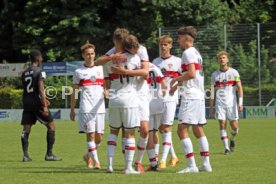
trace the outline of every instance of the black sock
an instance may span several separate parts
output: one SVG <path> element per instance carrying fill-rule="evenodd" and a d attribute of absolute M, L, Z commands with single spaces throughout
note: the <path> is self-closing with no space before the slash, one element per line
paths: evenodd
<path fill-rule="evenodd" d="M 29 135 L 30 134 L 23 131 L 21 137 L 22 148 L 24 155 L 25 156 L 29 156 L 28 154 L 28 150 L 29 142 L 28 141 Z"/>
<path fill-rule="evenodd" d="M 52 151 L 55 140 L 55 131 L 53 130 L 48 130 L 47 133 L 47 155 L 50 156 L 53 154 Z"/>

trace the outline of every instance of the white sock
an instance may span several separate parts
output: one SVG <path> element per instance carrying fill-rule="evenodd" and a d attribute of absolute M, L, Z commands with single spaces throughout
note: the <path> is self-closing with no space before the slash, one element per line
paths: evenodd
<path fill-rule="evenodd" d="M 209 156 L 209 144 L 206 136 L 204 136 L 198 139 L 198 140 L 201 152 L 200 153 L 202 159 L 203 165 L 210 165 Z"/>
<path fill-rule="evenodd" d="M 156 166 L 157 165 L 157 161 L 155 151 L 154 149 L 149 149 L 151 150 L 147 150 L 148 155 L 151 166 Z"/>
<path fill-rule="evenodd" d="M 135 152 L 135 138 L 128 138 L 126 139 L 125 148 L 125 169 L 132 169 L 132 164 Z"/>
<path fill-rule="evenodd" d="M 186 139 L 182 139 L 181 142 L 182 148 L 185 154 L 186 154 L 186 158 L 188 162 L 188 167 L 196 167 L 195 159 L 194 157 L 193 146 L 190 138 L 184 138 Z"/>
<path fill-rule="evenodd" d="M 226 129 L 222 129 L 221 131 L 220 129 L 220 135 L 222 143 L 223 143 L 224 149 L 228 149 L 229 150 L 228 138 Z"/>
<path fill-rule="evenodd" d="M 89 141 L 91 142 L 87 142 L 88 156 L 92 158 L 94 162 L 95 163 L 99 162 L 98 158 L 96 145 L 94 141 Z"/>
<path fill-rule="evenodd" d="M 116 143 L 117 139 L 117 136 L 113 134 L 109 134 L 108 139 L 107 145 L 108 143 L 107 150 L 108 162 L 108 166 L 113 168 L 114 155 L 115 153 L 117 142 Z"/>
<path fill-rule="evenodd" d="M 162 161 L 166 162 L 167 156 L 171 146 L 172 140 L 172 133 L 170 132 L 167 132 L 163 133 L 163 141 L 162 154 L 161 161 Z"/>
<path fill-rule="evenodd" d="M 159 144 L 155 144 L 154 148 L 155 152 L 155 154 L 158 162 L 159 150 Z"/>
<path fill-rule="evenodd" d="M 144 154 L 146 146 L 148 141 L 148 137 L 144 138 L 140 136 L 138 141 L 137 148 L 137 157 L 136 162 L 138 162 L 142 163 L 143 154 Z"/>
<path fill-rule="evenodd" d="M 177 157 L 174 149 L 173 143 L 171 143 L 170 151 L 171 155 L 172 158 L 176 158 Z"/>

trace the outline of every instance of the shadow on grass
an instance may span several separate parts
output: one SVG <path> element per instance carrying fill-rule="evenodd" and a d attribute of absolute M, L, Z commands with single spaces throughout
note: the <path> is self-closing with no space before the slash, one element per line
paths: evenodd
<path fill-rule="evenodd" d="M 41 166 L 36 166 L 26 165 L 22 166 L 6 167 L 4 168 L 9 169 L 15 171 L 19 173 L 27 173 L 32 174 L 30 173 L 39 174 L 43 174 L 43 173 L 47 174 L 51 173 L 52 174 L 77 174 L 81 173 L 88 174 L 122 174 L 123 172 L 123 167 L 119 167 L 118 169 L 114 169 L 114 172 L 112 173 L 108 173 L 106 168 L 101 168 L 100 170 L 84 168 L 83 165 L 77 165 L 69 167 L 67 166 L 61 167 Z M 169 174 L 171 174 L 176 172 L 177 171 L 169 170 L 160 170 L 156 173 Z M 155 173 L 157 172 L 147 172 L 144 174 L 150 174 Z"/>

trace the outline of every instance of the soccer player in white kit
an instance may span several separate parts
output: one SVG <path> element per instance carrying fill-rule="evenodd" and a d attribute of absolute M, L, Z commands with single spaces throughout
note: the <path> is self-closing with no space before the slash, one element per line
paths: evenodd
<path fill-rule="evenodd" d="M 147 151 L 150 163 L 150 165 L 147 169 L 147 171 L 157 171 L 158 165 L 158 156 L 155 151 L 155 143 L 154 141 L 158 135 L 157 135 L 159 127 L 160 127 L 164 110 L 164 97 L 166 93 L 167 87 L 167 85 L 164 76 L 159 68 L 155 65 L 151 63 L 149 63 L 149 76 L 147 80 L 148 86 L 149 84 L 150 93 L 149 98 L 150 96 L 149 105 L 150 112 L 149 129 L 149 136 L 147 146 Z"/>
<path fill-rule="evenodd" d="M 189 173 L 191 172 L 196 173 L 200 171 L 212 172 L 212 170 L 209 159 L 209 144 L 204 132 L 203 125 L 206 124 L 205 113 L 205 102 L 204 81 L 204 77 L 202 65 L 202 58 L 200 54 L 193 46 L 194 41 L 196 37 L 196 29 L 192 26 L 188 26 L 186 27 L 182 27 L 178 29 L 178 40 L 180 47 L 184 49 L 182 56 L 182 68 L 183 72 L 182 76 L 175 78 L 171 81 L 171 94 L 175 91 L 178 85 L 182 84 L 181 101 L 181 105 L 179 111 L 179 116 L 178 135 L 181 141 L 182 147 L 187 159 L 188 163 L 188 167 L 187 167 L 177 173 Z M 188 134 L 188 130 L 191 125 L 195 136 L 198 140 L 200 149 L 200 154 L 202 158 L 202 165 L 198 168 L 196 165 L 193 148 L 193 146 Z"/>
<path fill-rule="evenodd" d="M 81 47 L 82 55 L 85 61 L 83 67 L 76 69 L 73 78 L 73 91 L 71 95 L 71 104 L 70 118 L 73 122 L 75 119 L 75 108 L 76 100 L 78 97 L 78 89 L 80 89 L 80 99 L 79 116 L 78 127 L 80 133 L 86 133 L 87 149 L 87 154 L 84 155 L 84 159 L 87 163 L 88 168 L 100 169 L 100 164 L 97 153 L 97 147 L 100 143 L 104 132 L 105 122 L 104 118 L 105 114 L 104 94 L 103 87 L 104 81 L 103 70 L 102 66 L 94 66 L 95 50 L 95 46 L 88 42 Z M 92 164 L 92 158 L 94 164 Z"/>
<path fill-rule="evenodd" d="M 242 113 L 243 107 L 243 91 L 239 73 L 233 68 L 228 66 L 229 59 L 228 58 L 228 52 L 222 51 L 217 54 L 218 62 L 220 69 L 212 73 L 211 82 L 211 88 L 210 111 L 210 116 L 214 118 L 214 98 L 215 100 L 215 111 L 216 111 L 215 115 L 216 119 L 218 119 L 220 127 L 220 135 L 224 148 L 224 152 L 226 155 L 230 153 L 230 149 L 233 152 L 235 148 L 235 137 L 238 133 L 238 117 L 239 119 L 238 111 Z M 229 148 L 227 132 L 227 127 L 226 125 L 228 119 L 230 121 L 231 131 L 230 144 L 230 148 Z M 236 92 L 237 88 L 239 100 L 237 105 Z"/>
<path fill-rule="evenodd" d="M 124 174 L 138 174 L 141 172 L 135 171 L 132 167 L 132 162 L 134 157 L 135 149 L 135 136 L 134 138 L 135 129 L 139 123 L 138 110 L 138 104 L 137 91 L 136 86 L 139 79 L 135 76 L 126 74 L 123 75 L 114 73 L 112 68 L 117 67 L 127 68 L 129 70 L 134 70 L 139 68 L 140 64 L 140 59 L 138 55 L 134 55 L 127 52 L 124 53 L 126 60 L 124 61 L 118 61 L 117 63 L 113 63 L 109 62 L 105 68 L 108 78 L 111 82 L 109 92 L 109 121 L 111 130 L 108 139 L 108 172 L 113 172 L 113 163 L 115 150 L 117 142 L 117 137 L 119 130 L 123 127 L 125 131 L 125 152 L 124 156 L 125 160 L 125 167 Z M 132 42 L 131 46 L 138 49 L 139 43 Z"/>
<path fill-rule="evenodd" d="M 129 70 L 121 67 L 117 67 L 112 69 L 114 73 L 118 74 L 127 75 L 137 76 L 138 78 L 137 89 L 138 93 L 139 113 L 140 123 L 137 125 L 140 129 L 140 135 L 137 146 L 137 157 L 135 162 L 135 166 L 137 170 L 141 173 L 144 173 L 144 170 L 142 166 L 142 160 L 144 152 L 145 152 L 148 139 L 149 109 L 149 103 L 148 99 L 149 89 L 146 80 L 148 76 L 148 70 L 149 60 L 146 48 L 140 44 L 138 50 L 136 48 L 132 47 L 131 42 L 136 38 L 136 42 L 138 42 L 137 38 L 132 36 L 127 36 L 124 41 L 123 43 L 124 47 L 124 49 L 133 54 L 136 54 L 140 57 L 141 63 L 138 69 L 134 70 Z M 124 145 L 125 140 L 123 137 L 122 141 L 122 145 Z"/>
<path fill-rule="evenodd" d="M 159 164 L 159 168 L 166 168 L 166 162 L 168 153 L 170 150 L 172 155 L 169 164 L 171 166 L 175 166 L 179 161 L 175 153 L 174 148 L 172 142 L 172 127 L 174 119 L 176 108 L 178 101 L 178 91 L 175 91 L 174 95 L 170 95 L 167 91 L 167 93 L 164 99 L 164 111 L 162 119 L 162 124 L 160 128 L 160 132 L 163 133 L 163 139 L 162 156 Z M 159 46 L 161 50 L 161 56 L 154 59 L 152 63 L 161 69 L 161 70 L 164 75 L 168 88 L 167 90 L 170 90 L 169 86 L 172 79 L 179 76 L 181 72 L 181 58 L 174 56 L 170 54 L 170 49 L 172 48 L 173 40 L 169 35 L 162 35 L 158 40 Z M 155 151 L 159 151 L 158 145 Z"/>

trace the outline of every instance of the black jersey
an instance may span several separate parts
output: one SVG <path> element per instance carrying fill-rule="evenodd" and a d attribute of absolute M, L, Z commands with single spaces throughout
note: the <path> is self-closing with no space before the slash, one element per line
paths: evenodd
<path fill-rule="evenodd" d="M 24 89 L 23 96 L 23 106 L 24 110 L 28 110 L 35 111 L 39 110 L 42 106 L 41 99 L 40 101 L 39 86 L 39 82 L 40 80 L 44 80 L 46 76 L 44 72 L 39 67 L 35 66 L 30 66 L 29 68 L 24 71 L 21 78 Z"/>

